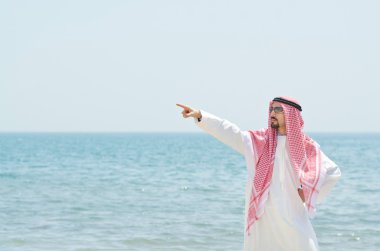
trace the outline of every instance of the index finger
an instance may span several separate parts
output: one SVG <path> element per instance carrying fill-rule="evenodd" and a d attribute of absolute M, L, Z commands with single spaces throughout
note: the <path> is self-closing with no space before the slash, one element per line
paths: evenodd
<path fill-rule="evenodd" d="M 177 103 L 176 105 L 182 108 L 186 109 L 190 109 L 191 108 L 187 106 L 182 104 Z"/>

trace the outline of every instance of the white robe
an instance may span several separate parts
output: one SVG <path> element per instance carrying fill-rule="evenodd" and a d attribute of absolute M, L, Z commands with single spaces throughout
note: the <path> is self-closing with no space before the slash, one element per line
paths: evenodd
<path fill-rule="evenodd" d="M 251 234 L 248 236 L 245 232 L 244 241 L 244 251 L 319 251 L 317 239 L 309 218 L 307 210 L 299 196 L 297 190 L 295 174 L 290 162 L 286 145 L 286 136 L 278 136 L 274 168 L 268 198 L 265 203 L 264 214 L 251 226 Z M 250 149 L 252 148 L 251 138 L 247 131 L 241 131 L 237 126 L 226 120 L 221 119 L 205 111 L 201 111 L 202 115 L 201 123 L 195 120 L 197 125 L 202 129 L 246 157 L 248 176 L 246 187 L 245 198 L 245 221 L 247 220 L 248 208 L 255 169 L 250 167 L 255 166 L 255 157 Z M 325 179 L 318 196 L 318 203 L 320 203 L 323 199 L 335 185 L 341 174 L 339 169 L 335 163 L 322 153 L 322 167 L 326 172 L 326 179 Z"/>

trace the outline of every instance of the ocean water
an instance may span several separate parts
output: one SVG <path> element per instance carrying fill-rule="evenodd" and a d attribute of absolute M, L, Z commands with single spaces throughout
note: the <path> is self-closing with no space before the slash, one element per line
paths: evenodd
<path fill-rule="evenodd" d="M 0 250 L 117 250 L 140 251 L 162 250 L 205 251 L 225 251 L 242 250 L 244 225 L 244 192 L 246 181 L 246 170 L 243 157 L 208 135 L 201 133 L 178 134 L 174 133 L 120 134 L 101 134 L 37 133 L 29 134 L 10 133 L 0 135 Z M 312 221 L 322 250 L 329 251 L 380 250 L 380 134 L 312 134 L 313 138 L 319 142 L 324 152 L 340 166 L 343 176 L 325 202 L 320 205 L 316 218 Z"/>

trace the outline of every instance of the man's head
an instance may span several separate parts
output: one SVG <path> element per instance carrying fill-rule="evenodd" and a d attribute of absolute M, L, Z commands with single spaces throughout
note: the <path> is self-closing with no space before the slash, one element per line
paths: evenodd
<path fill-rule="evenodd" d="M 279 134 L 286 134 L 287 132 L 287 123 L 290 123 L 291 119 L 290 115 L 295 113 L 299 113 L 302 109 L 298 102 L 295 99 L 287 97 L 276 97 L 271 101 L 269 109 L 270 123 L 270 127 L 277 130 Z M 302 120 L 300 125 L 301 127 L 303 126 L 303 122 Z M 290 116 L 288 119 L 287 120 L 287 116 Z"/>

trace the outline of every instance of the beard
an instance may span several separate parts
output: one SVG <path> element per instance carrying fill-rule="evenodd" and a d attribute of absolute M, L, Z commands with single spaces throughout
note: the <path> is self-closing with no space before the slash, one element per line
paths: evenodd
<path fill-rule="evenodd" d="M 277 120 L 273 121 L 271 123 L 271 128 L 276 129 L 280 128 L 279 127 L 279 124 Z"/>

